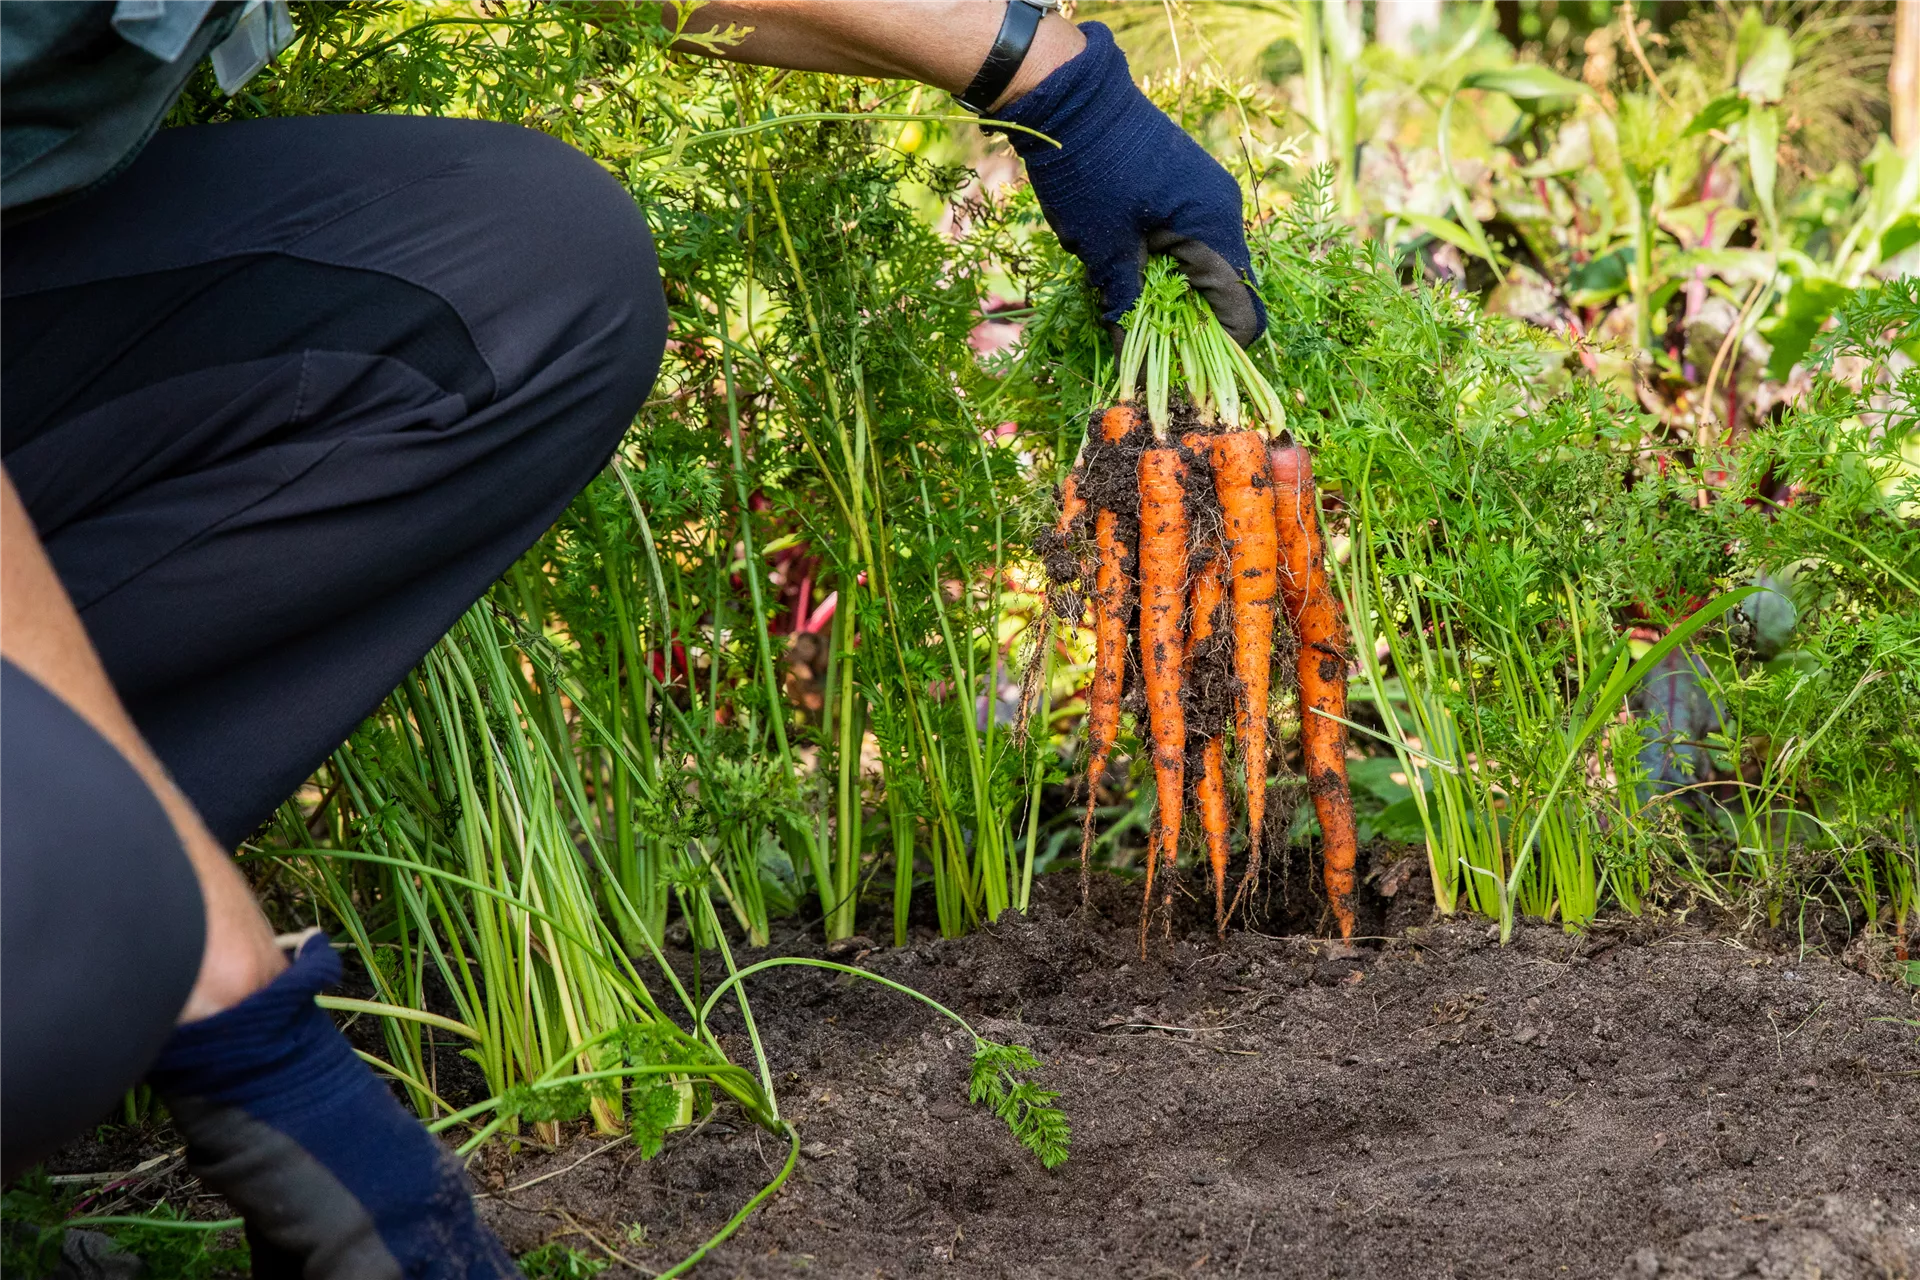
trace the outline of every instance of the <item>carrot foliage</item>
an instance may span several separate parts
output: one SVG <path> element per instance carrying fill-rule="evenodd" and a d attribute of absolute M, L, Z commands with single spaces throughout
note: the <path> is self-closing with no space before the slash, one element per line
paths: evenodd
<path fill-rule="evenodd" d="M 1018 1142 L 1030 1150 L 1047 1170 L 1066 1162 L 1071 1130 L 1065 1113 L 1051 1105 L 1060 1094 L 1043 1089 L 1023 1076 L 1040 1068 L 1031 1050 L 1019 1045 L 1002 1044 L 978 1039 L 970 1070 L 969 1101 L 984 1105 L 1007 1124 Z"/>

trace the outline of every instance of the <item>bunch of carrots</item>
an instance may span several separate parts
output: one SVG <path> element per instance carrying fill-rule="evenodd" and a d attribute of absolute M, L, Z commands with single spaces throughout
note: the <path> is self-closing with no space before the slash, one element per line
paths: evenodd
<path fill-rule="evenodd" d="M 1284 409 L 1271 386 L 1170 263 L 1153 261 L 1140 302 L 1127 317 L 1116 403 L 1098 414 L 1062 493 L 1061 512 L 1040 550 L 1057 585 L 1073 589 L 1053 593 L 1078 623 L 1083 591 L 1091 596 L 1095 657 L 1088 712 L 1087 808 L 1082 843 L 1083 888 L 1093 837 L 1093 793 L 1115 746 L 1123 703 L 1139 688 L 1158 792 L 1141 920 L 1144 949 L 1158 881 L 1169 913 L 1175 860 L 1189 804 L 1200 816 L 1220 933 L 1259 881 L 1268 782 L 1270 705 L 1275 654 L 1291 654 L 1300 695 L 1302 756 L 1306 780 L 1324 835 L 1324 884 L 1342 938 L 1352 936 L 1357 843 L 1346 768 L 1346 636 L 1337 601 L 1328 587 L 1309 453 L 1286 436 Z M 1227 887 L 1232 825 L 1226 737 L 1229 727 L 1245 794 L 1247 868 L 1229 906 Z M 1298 643 L 1276 644 L 1283 621 Z"/>

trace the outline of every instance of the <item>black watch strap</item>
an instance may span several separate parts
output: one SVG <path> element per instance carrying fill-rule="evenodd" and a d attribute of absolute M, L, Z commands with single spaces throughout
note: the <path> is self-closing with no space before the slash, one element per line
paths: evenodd
<path fill-rule="evenodd" d="M 992 48 L 972 82 L 959 97 L 961 104 L 975 113 L 985 114 L 1004 92 L 1025 60 L 1040 22 L 1053 4 L 1037 4 L 1027 0 L 1009 0 L 1001 27 Z"/>

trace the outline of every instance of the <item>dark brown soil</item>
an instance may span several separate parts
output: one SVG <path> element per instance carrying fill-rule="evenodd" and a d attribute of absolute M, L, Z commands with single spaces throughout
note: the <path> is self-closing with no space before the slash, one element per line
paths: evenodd
<path fill-rule="evenodd" d="M 1358 1277 L 1920 1277 L 1920 1012 L 1913 989 L 1877 982 L 1824 957 L 1765 951 L 1685 928 L 1616 924 L 1580 937 L 1532 924 L 1501 948 L 1483 921 L 1420 925 L 1347 959 L 1308 939 L 1238 934 L 1217 945 L 1202 927 L 1139 958 L 1135 889 L 1100 878 L 1091 913 L 1075 914 L 1075 876 L 1045 878 L 1034 913 L 964 939 L 873 951 L 858 962 L 945 1001 L 990 1037 L 1032 1046 L 1074 1124 L 1071 1160 L 1049 1174 L 964 1097 L 969 1044 L 927 1008 L 875 985 L 811 969 L 781 968 L 755 981 L 761 1035 L 807 1154 L 785 1189 L 696 1273 L 719 1277 L 1353 1276 Z M 725 1111 L 647 1163 L 627 1144 L 581 1137 L 556 1153 L 489 1154 L 475 1165 L 489 1217 L 518 1251 L 555 1239 L 596 1255 L 607 1245 L 650 1272 L 673 1264 L 773 1177 L 786 1146 Z M 751 1061 L 736 1020 L 729 1042 L 739 1061 Z M 1210 924 L 1197 901 L 1178 925 Z M 1373 927 L 1394 929 L 1399 906 Z"/>

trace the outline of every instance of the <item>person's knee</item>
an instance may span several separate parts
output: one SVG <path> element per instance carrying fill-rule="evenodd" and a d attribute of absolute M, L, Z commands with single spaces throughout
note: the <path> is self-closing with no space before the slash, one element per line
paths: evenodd
<path fill-rule="evenodd" d="M 580 355 L 593 369 L 593 381 L 606 384 L 608 401 L 620 411 L 587 446 L 599 451 L 603 463 L 649 396 L 664 354 L 669 321 L 657 256 L 645 217 L 631 194 L 598 164 L 569 146 L 551 145 L 547 175 L 566 196 L 570 208 L 552 234 L 568 247 L 571 271 L 561 283 L 578 297 L 583 311 L 605 322 L 592 324 L 584 336 Z"/>
<path fill-rule="evenodd" d="M 486 186 L 490 200 L 512 207 L 512 242 L 498 247 L 519 262 L 512 269 L 514 288 L 531 291 L 523 340 L 539 345 L 529 358 L 567 367 L 567 375 L 603 392 L 603 403 L 618 410 L 600 432 L 608 452 L 648 395 L 664 350 L 668 318 L 657 257 L 644 215 L 631 194 L 599 164 L 570 145 L 533 130 L 494 125 L 487 134 Z"/>
<path fill-rule="evenodd" d="M 0 845 L 5 846 L 0 900 L 0 1005 L 4 1018 L 0 1108 L 4 1177 L 9 1179 L 99 1118 L 121 1092 L 138 1080 L 170 1032 L 200 969 L 205 920 L 197 880 L 165 811 L 134 770 L 103 737 L 39 683 L 8 661 L 0 671 L 6 715 L 0 753 Z"/>

